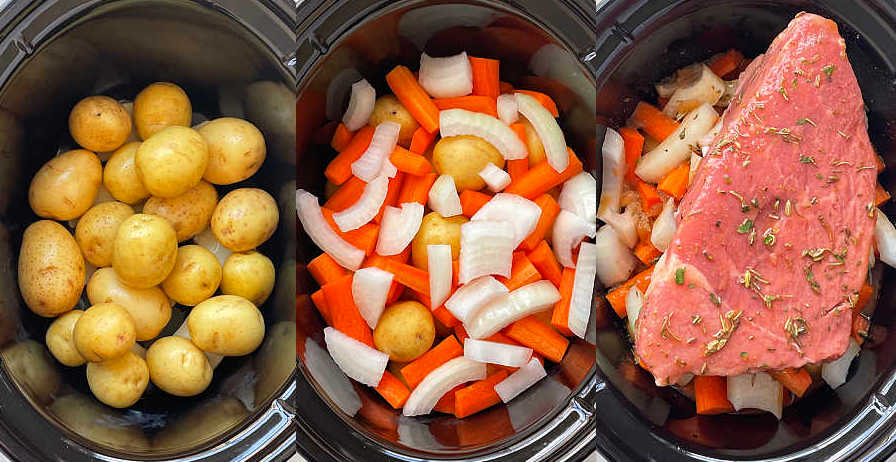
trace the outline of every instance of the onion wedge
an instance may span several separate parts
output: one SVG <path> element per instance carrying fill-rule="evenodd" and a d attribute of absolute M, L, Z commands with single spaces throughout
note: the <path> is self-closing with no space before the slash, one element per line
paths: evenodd
<path fill-rule="evenodd" d="M 497 108 L 498 118 L 507 125 L 517 122 L 519 114 L 518 113 L 518 105 L 515 97 L 511 94 L 503 94 L 498 96 L 497 101 Z"/>
<path fill-rule="evenodd" d="M 622 137 L 614 130 L 607 127 L 602 147 L 602 186 L 598 209 L 598 216 L 602 218 L 609 212 L 618 213 L 620 209 L 620 203 L 626 166 L 624 151 L 624 143 Z"/>
<path fill-rule="evenodd" d="M 344 210 L 333 215 L 333 220 L 342 232 L 347 232 L 359 228 L 372 220 L 377 214 L 385 200 L 388 189 L 389 177 L 381 176 L 368 183 L 364 188 L 361 196 L 356 203 Z"/>
<path fill-rule="evenodd" d="M 502 381 L 495 385 L 494 389 L 504 403 L 507 403 L 542 379 L 547 375 L 540 361 L 536 358 L 532 358 L 528 363 Z"/>
<path fill-rule="evenodd" d="M 585 221 L 589 223 L 595 223 L 597 215 L 597 198 L 596 181 L 590 173 L 586 172 L 582 172 L 564 182 L 558 201 L 561 208 L 576 214 Z"/>
<path fill-rule="evenodd" d="M 636 218 L 634 208 L 628 206 L 622 214 L 609 211 L 605 212 L 601 219 L 609 225 L 613 227 L 620 239 L 629 249 L 634 248 L 638 241 Z"/>
<path fill-rule="evenodd" d="M 661 252 L 665 252 L 673 240 L 675 232 L 677 227 L 676 220 L 674 216 L 675 210 L 674 198 L 670 197 L 665 204 L 661 212 L 655 222 L 652 230 L 650 239 L 652 244 Z"/>
<path fill-rule="evenodd" d="M 429 244 L 427 248 L 428 267 L 430 288 L 430 300 L 433 311 L 438 308 L 443 304 L 450 294 L 452 281 L 452 263 L 451 246 L 447 244 Z"/>
<path fill-rule="evenodd" d="M 489 161 L 486 165 L 478 174 L 486 184 L 489 190 L 496 193 L 501 191 L 509 185 L 511 181 L 510 175 L 504 170 L 498 167 Z"/>
<path fill-rule="evenodd" d="M 513 244 L 514 249 L 533 232 L 540 217 L 541 211 L 540 207 L 532 201 L 516 194 L 498 193 L 486 203 L 471 217 L 471 221 L 489 220 L 494 221 L 506 221 L 512 224 L 514 229 L 513 235 L 514 239 Z"/>
<path fill-rule="evenodd" d="M 636 286 L 632 286 L 626 297 L 626 307 L 629 331 L 633 339 L 636 337 L 637 331 L 637 322 L 641 309 L 643 306 L 644 297 L 642 291 Z"/>
<path fill-rule="evenodd" d="M 781 383 L 766 373 L 760 372 L 755 374 L 748 373 L 736 376 L 728 376 L 727 381 L 727 397 L 736 410 L 747 408 L 764 410 L 773 414 L 780 420 L 783 407 L 783 389 Z"/>
<path fill-rule="evenodd" d="M 450 360 L 429 373 L 412 391 L 403 408 L 403 415 L 408 416 L 422 415 L 430 413 L 437 402 L 444 394 L 459 385 L 472 381 L 483 380 L 487 375 L 486 364 L 471 360 L 465 357 L 461 356 Z"/>
<path fill-rule="evenodd" d="M 373 136 L 369 145 L 362 155 L 351 165 L 352 173 L 357 177 L 365 182 L 369 182 L 375 179 L 383 170 L 384 162 L 388 160 L 397 143 L 400 130 L 400 125 L 392 121 L 385 121 L 376 126 Z"/>
<path fill-rule="evenodd" d="M 465 51 L 453 56 L 436 58 L 429 56 L 425 53 L 421 54 L 419 72 L 419 84 L 434 98 L 446 98 L 464 96 L 473 92 L 473 86 L 472 65 Z"/>
<path fill-rule="evenodd" d="M 592 302 L 597 263 L 597 248 L 595 244 L 585 242 L 581 244 L 576 265 L 568 318 L 569 329 L 578 337 L 584 338 L 587 328 L 590 315 L 593 310 Z"/>
<path fill-rule="evenodd" d="M 452 175 L 443 174 L 436 179 L 431 188 L 428 195 L 428 203 L 430 208 L 444 218 L 460 215 L 463 213 L 461 203 Z"/>
<path fill-rule="evenodd" d="M 470 323 L 480 310 L 490 302 L 500 297 L 509 293 L 509 291 L 506 286 L 490 276 L 483 276 L 472 281 L 462 286 L 455 291 L 445 303 L 445 307 L 459 320 L 465 324 Z"/>
<path fill-rule="evenodd" d="M 642 156 L 635 169 L 635 174 L 643 180 L 649 183 L 658 183 L 665 175 L 690 158 L 691 146 L 696 146 L 698 142 L 716 123 L 719 117 L 714 108 L 708 104 L 703 104 L 687 114 L 678 128 L 657 146 Z"/>
<path fill-rule="evenodd" d="M 509 126 L 498 119 L 486 114 L 468 111 L 463 109 L 447 109 L 439 112 L 440 122 L 440 134 L 442 138 L 461 135 L 472 135 L 483 139 L 494 146 L 502 155 L 507 160 L 527 158 L 528 152 L 524 143 Z M 568 161 L 568 155 L 564 146 L 564 159 Z"/>
<path fill-rule="evenodd" d="M 320 208 L 317 197 L 299 188 L 296 192 L 296 204 L 298 217 L 302 224 L 305 231 L 315 244 L 342 266 L 353 271 L 359 268 L 365 257 L 365 252 L 355 247 L 344 240 L 332 229 L 324 217 Z"/>
<path fill-rule="evenodd" d="M 892 267 L 896 267 L 896 229 L 885 214 L 880 209 L 876 209 L 876 221 L 874 229 L 874 236 L 880 256 L 880 260 Z"/>
<path fill-rule="evenodd" d="M 512 323 L 532 314 L 551 308 L 560 298 L 560 294 L 556 287 L 549 280 L 541 280 L 521 287 L 489 303 L 474 317 L 473 321 L 465 326 L 470 337 L 477 339 L 489 337 Z"/>
<path fill-rule="evenodd" d="M 373 111 L 376 98 L 376 90 L 364 79 L 361 80 L 351 85 L 351 94 L 348 106 L 342 118 L 343 123 L 348 130 L 355 131 L 366 125 Z"/>
<path fill-rule="evenodd" d="M 404 251 L 416 235 L 421 225 L 424 212 L 424 206 L 416 202 L 402 203 L 400 208 L 386 206 L 381 220 L 376 249 L 377 254 L 385 256 L 397 255 Z"/>
<path fill-rule="evenodd" d="M 597 248 L 597 277 L 605 287 L 611 287 L 628 279 L 635 267 L 638 260 L 632 253 L 620 240 L 614 229 L 610 226 L 604 226 L 599 229 L 594 241 Z"/>
<path fill-rule="evenodd" d="M 325 327 L 324 332 L 324 337 L 327 349 L 335 362 L 346 375 L 355 380 L 368 386 L 375 387 L 379 384 L 389 359 L 389 355 L 381 352 L 365 344 L 354 339 L 331 327 Z"/>
<path fill-rule="evenodd" d="M 821 375 L 824 381 L 834 390 L 846 382 L 849 369 L 853 361 L 859 355 L 860 348 L 857 342 L 851 337 L 846 352 L 838 358 L 832 361 L 823 364 L 821 370 Z"/>
<path fill-rule="evenodd" d="M 558 260 L 564 267 L 575 268 L 575 263 L 573 257 L 573 249 L 579 245 L 585 237 L 591 237 L 595 235 L 594 229 L 586 222 L 576 215 L 566 210 L 561 210 L 556 219 L 553 227 L 552 238 L 553 248 Z"/>
<path fill-rule="evenodd" d="M 464 342 L 464 356 L 472 360 L 484 363 L 496 364 L 511 367 L 522 367 L 528 362 L 532 355 L 533 350 L 531 348 L 489 341 L 466 338 Z"/>
<path fill-rule="evenodd" d="M 515 93 L 518 106 L 518 110 L 532 125 L 543 144 L 548 164 L 557 172 L 564 172 L 568 166 L 569 160 L 566 142 L 561 128 L 550 112 L 531 96 L 521 93 Z"/>
<path fill-rule="evenodd" d="M 384 309 L 393 278 L 393 274 L 375 267 L 358 269 L 353 275 L 352 284 L 352 297 L 360 313 L 371 329 L 375 329 L 379 319 Z"/>
<path fill-rule="evenodd" d="M 514 228 L 512 223 L 505 221 L 496 221 L 483 220 L 479 221 L 472 221 L 461 225 L 461 240 L 459 258 L 459 269 L 458 284 L 465 284 L 481 276 L 496 274 L 506 277 L 510 277 L 512 262 L 512 255 L 515 248 L 513 236 Z"/>

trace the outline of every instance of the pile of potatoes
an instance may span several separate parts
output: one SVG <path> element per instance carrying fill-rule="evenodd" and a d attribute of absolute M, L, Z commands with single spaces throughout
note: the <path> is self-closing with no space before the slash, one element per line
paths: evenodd
<path fill-rule="evenodd" d="M 76 104 L 69 115 L 69 132 L 80 148 L 64 152 L 45 163 L 33 177 L 28 192 L 29 205 L 42 220 L 33 223 L 24 231 L 18 263 L 18 281 L 23 300 L 36 315 L 55 319 L 46 332 L 45 342 L 53 356 L 63 365 L 73 367 L 85 364 L 88 383 L 93 394 L 103 403 L 118 408 L 130 407 L 142 396 L 150 381 L 161 390 L 176 396 L 194 396 L 207 388 L 221 356 L 245 356 L 258 348 L 265 336 L 264 318 L 257 307 L 264 303 L 274 288 L 275 272 L 272 261 L 255 249 L 270 238 L 277 228 L 279 213 L 275 199 L 262 189 L 244 187 L 231 190 L 219 200 L 215 185 L 230 185 L 247 179 L 257 172 L 266 157 L 265 137 L 251 122 L 227 116 L 195 125 L 191 102 L 183 89 L 173 83 L 159 82 L 144 88 L 131 104 L 103 96 L 89 96 Z M 183 325 L 172 336 L 158 337 L 170 322 L 174 304 L 192 307 Z M 76 310 L 85 287 L 89 308 Z"/>

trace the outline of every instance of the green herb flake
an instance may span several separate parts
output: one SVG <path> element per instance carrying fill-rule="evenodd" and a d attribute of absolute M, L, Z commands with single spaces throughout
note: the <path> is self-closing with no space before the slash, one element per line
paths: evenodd
<path fill-rule="evenodd" d="M 763 234 L 763 243 L 769 248 L 773 247 L 776 241 L 776 237 L 772 228 L 767 228 Z"/>
<path fill-rule="evenodd" d="M 753 220 L 746 218 L 737 228 L 737 232 L 740 234 L 746 234 L 750 232 L 753 228 Z"/>
<path fill-rule="evenodd" d="M 811 269 L 811 265 L 805 269 L 805 276 L 807 281 L 814 292 L 820 293 L 820 286 L 816 280 L 814 279 L 814 275 Z"/>
<path fill-rule="evenodd" d="M 680 140 L 684 140 L 686 136 L 686 129 L 683 127 L 679 134 L 679 138 Z"/>
<path fill-rule="evenodd" d="M 744 360 L 747 360 L 748 358 L 748 353 L 746 352 L 741 352 L 740 355 Z"/>
<path fill-rule="evenodd" d="M 813 156 L 810 156 L 800 155 L 799 162 L 805 164 L 812 164 L 816 166 L 817 166 L 816 162 Z"/>
<path fill-rule="evenodd" d="M 817 126 L 815 122 L 811 119 L 807 117 L 797 120 L 796 123 L 798 125 L 802 125 L 809 124 L 813 126 Z"/>
<path fill-rule="evenodd" d="M 710 301 L 716 306 L 719 307 L 721 306 L 721 300 L 718 295 L 714 293 L 710 293 L 709 296 Z"/>
<path fill-rule="evenodd" d="M 684 283 L 685 269 L 684 267 L 680 267 L 675 270 L 675 282 L 679 285 L 683 285 Z"/>
<path fill-rule="evenodd" d="M 823 73 L 830 79 L 836 67 L 832 64 L 826 66 L 822 68 Z"/>

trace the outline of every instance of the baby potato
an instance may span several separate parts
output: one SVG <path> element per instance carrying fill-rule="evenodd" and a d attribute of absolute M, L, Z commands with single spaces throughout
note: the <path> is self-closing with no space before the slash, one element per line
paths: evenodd
<path fill-rule="evenodd" d="M 87 361 L 80 353 L 75 345 L 73 337 L 74 326 L 83 314 L 83 310 L 72 310 L 55 319 L 48 329 L 45 336 L 45 341 L 48 348 L 54 357 L 61 363 L 67 366 L 73 367 L 82 365 Z"/>
<path fill-rule="evenodd" d="M 119 280 L 132 287 L 139 288 L 147 288 L 158 285 L 168 276 L 175 264 L 177 253 L 177 242 L 175 230 L 165 219 L 154 215 L 136 214 L 122 221 L 113 243 L 113 258 L 112 265 Z"/>
<path fill-rule="evenodd" d="M 419 126 L 417 121 L 395 96 L 390 94 L 379 97 L 376 101 L 368 123 L 374 127 L 383 122 L 388 121 L 392 121 L 399 124 L 401 128 L 399 133 L 398 144 L 404 147 L 408 147 L 415 131 Z"/>
<path fill-rule="evenodd" d="M 447 174 L 453 177 L 458 192 L 468 189 L 479 190 L 485 186 L 484 180 L 479 176 L 479 172 L 490 162 L 500 168 L 504 167 L 505 161 L 500 152 L 489 143 L 482 139 L 474 136 L 462 135 L 443 138 L 436 143 L 433 152 L 433 164 L 438 174 Z"/>
<path fill-rule="evenodd" d="M 139 288 L 129 287 L 119 280 L 114 269 L 110 267 L 97 269 L 89 279 L 87 285 L 86 290 L 89 301 L 94 305 L 102 303 L 116 303 L 125 308 L 131 316 L 135 325 L 137 341 L 143 341 L 155 338 L 168 323 L 172 313 L 172 305 L 168 297 L 159 287 Z"/>
<path fill-rule="evenodd" d="M 182 194 L 172 198 L 150 197 L 143 206 L 143 213 L 156 215 L 168 220 L 175 230 L 178 242 L 186 241 L 207 228 L 218 201 L 218 196 L 214 186 L 204 181 L 200 181 L 199 183 Z"/>
<path fill-rule="evenodd" d="M 87 361 L 94 362 L 104 361 L 119 357 L 131 349 L 135 342 L 136 336 L 136 331 L 133 319 L 125 308 L 116 303 L 100 303 L 85 310 L 76 323 L 73 332 L 74 343 L 78 351 Z"/>
<path fill-rule="evenodd" d="M 215 209 L 211 219 L 211 228 L 218 241 L 225 247 L 235 252 L 240 252 L 254 249 L 271 237 L 276 230 L 279 218 L 278 206 L 272 196 L 262 189 L 254 188 L 240 188 L 230 192 L 222 198 Z"/>
<path fill-rule="evenodd" d="M 275 281 L 275 269 L 272 262 L 264 255 L 256 251 L 232 253 L 223 264 L 223 277 L 221 281 L 221 292 L 226 295 L 237 295 L 247 299 L 257 306 L 261 306 L 271 294 Z"/>
<path fill-rule="evenodd" d="M 162 288 L 169 297 L 181 305 L 193 306 L 207 299 L 215 293 L 222 279 L 222 268 L 214 254 L 200 245 L 186 245 L 178 249 L 174 267 L 162 284 Z"/>
<path fill-rule="evenodd" d="M 100 267 L 112 265 L 113 243 L 119 226 L 127 218 L 134 214 L 133 210 L 129 205 L 116 201 L 100 203 L 90 208 L 79 220 L 75 230 L 75 237 L 86 260 L 95 266 Z"/>
<path fill-rule="evenodd" d="M 177 396 L 194 396 L 205 390 L 211 382 L 213 371 L 204 352 L 189 340 L 181 337 L 169 336 L 156 340 L 147 351 L 147 362 L 149 370 L 150 378 L 154 384 L 167 393 Z"/>
<path fill-rule="evenodd" d="M 75 141 L 85 149 L 96 152 L 112 151 L 123 145 L 131 132 L 131 116 L 119 102 L 107 96 L 90 96 L 79 101 L 70 112 L 68 123 L 70 132 Z"/>
<path fill-rule="evenodd" d="M 391 361 L 409 362 L 424 354 L 432 346 L 435 336 L 434 320 L 429 309 L 417 301 L 404 301 L 393 304 L 384 310 L 373 333 L 374 343 L 377 349 L 389 355 Z"/>
<path fill-rule="evenodd" d="M 68 151 L 46 162 L 31 180 L 28 196 L 30 206 L 38 216 L 64 221 L 71 220 L 80 217 L 93 203 L 102 181 L 103 169 L 101 163 L 94 153 L 81 149 Z"/>
<path fill-rule="evenodd" d="M 545 160 L 546 156 L 543 144 L 535 129 L 527 119 L 521 117 L 521 121 L 525 128 L 526 139 L 525 142 L 528 152 L 528 161 L 530 166 L 533 166 Z"/>
<path fill-rule="evenodd" d="M 134 101 L 133 116 L 137 131 L 141 139 L 146 140 L 156 133 L 169 126 L 178 126 L 189 127 L 192 117 L 192 107 L 189 99 L 185 92 L 178 85 L 168 82 L 157 82 L 146 87 L 137 95 Z"/>
<path fill-rule="evenodd" d="M 72 309 L 77 305 L 86 275 L 85 263 L 78 244 L 66 228 L 54 221 L 41 220 L 31 224 L 24 232 L 18 262 L 18 282 L 23 299 L 33 312 L 44 317 L 55 317 Z"/>
<path fill-rule="evenodd" d="M 126 408 L 136 403 L 143 394 L 149 382 L 149 371 L 146 361 L 132 351 L 128 351 L 119 357 L 101 362 L 94 362 L 88 363 L 86 370 L 88 384 L 92 392 L 97 399 L 107 405 L 116 408 Z"/>
<path fill-rule="evenodd" d="M 451 246 L 452 260 L 459 258 L 461 226 L 470 220 L 461 215 L 447 218 L 442 217 L 436 212 L 431 212 L 423 217 L 419 230 L 413 239 L 411 257 L 413 265 L 424 270 L 428 270 L 428 259 L 427 246 L 431 244 L 446 244 Z"/>
<path fill-rule="evenodd" d="M 264 138 L 262 134 L 255 125 L 245 120 L 232 117 L 222 117 L 203 124 L 196 129 L 208 144 L 209 161 L 203 177 L 207 181 L 214 184 L 223 185 L 235 183 L 251 177 L 260 167 L 265 160 L 266 150 Z"/>
<path fill-rule="evenodd" d="M 265 328 L 263 316 L 256 306 L 243 297 L 231 295 L 221 295 L 209 299 L 195 306 L 187 317 L 187 324 L 192 342 L 203 351 L 228 356 L 240 356 L 248 354 L 258 348 L 264 338 Z"/>
<path fill-rule="evenodd" d="M 203 138 L 194 129 L 177 126 L 171 126 L 161 130 L 140 145 L 135 153 L 135 165 L 138 176 L 151 195 L 166 198 L 179 196 L 198 184 L 202 177 L 208 162 L 208 148 Z"/>
<path fill-rule="evenodd" d="M 128 204 L 133 204 L 149 197 L 149 193 L 136 171 L 135 156 L 141 142 L 129 142 L 115 151 L 105 165 L 103 172 L 103 185 L 115 199 Z"/>

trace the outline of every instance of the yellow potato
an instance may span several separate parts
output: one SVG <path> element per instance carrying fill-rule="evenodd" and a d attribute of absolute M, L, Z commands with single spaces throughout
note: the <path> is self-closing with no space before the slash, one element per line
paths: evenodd
<path fill-rule="evenodd" d="M 178 242 L 186 241 L 207 228 L 218 201 L 218 196 L 214 187 L 205 181 L 201 181 L 196 185 L 181 195 L 171 198 L 150 197 L 143 206 L 143 213 L 161 216 L 170 222 L 176 233 Z"/>
<path fill-rule="evenodd" d="M 222 268 L 214 254 L 200 245 L 187 245 L 179 248 L 177 252 L 176 262 L 172 271 L 162 283 L 162 288 L 169 297 L 181 305 L 194 306 L 212 296 L 219 286 L 222 276 Z"/>
<path fill-rule="evenodd" d="M 134 214 L 133 209 L 125 203 L 117 202 L 104 202 L 91 207 L 79 220 L 75 230 L 75 237 L 86 260 L 95 266 L 100 267 L 112 265 L 113 242 L 120 224 L 127 218 Z"/>
<path fill-rule="evenodd" d="M 172 126 L 163 129 L 142 143 L 138 148 L 135 155 L 135 165 L 138 176 L 151 195 L 166 198 L 179 196 L 198 184 L 206 168 L 208 161 L 208 148 L 202 137 L 192 128 Z"/>
<path fill-rule="evenodd" d="M 43 165 L 31 180 L 28 195 L 30 206 L 38 216 L 64 221 L 71 220 L 80 217 L 93 203 L 102 181 L 102 165 L 94 153 L 84 150 L 71 150 L 53 158 Z"/>
<path fill-rule="evenodd" d="M 526 140 L 525 140 L 528 152 L 528 161 L 530 166 L 533 166 L 545 160 L 546 156 L 543 144 L 536 131 L 529 121 L 524 118 L 520 118 L 525 128 Z"/>
<path fill-rule="evenodd" d="M 148 86 L 139 93 L 134 101 L 133 116 L 137 131 L 141 139 L 145 140 L 165 128 L 171 126 L 178 126 L 189 127 L 192 117 L 192 108 L 189 98 L 183 90 L 175 84 L 167 82 L 157 82 Z"/>
<path fill-rule="evenodd" d="M 231 117 L 222 117 L 203 124 L 196 129 L 208 144 L 209 162 L 203 177 L 207 181 L 214 184 L 223 185 L 235 183 L 251 177 L 261 166 L 265 159 L 266 149 L 263 135 L 253 124 L 245 120 Z"/>
<path fill-rule="evenodd" d="M 452 260 L 459 258 L 461 225 L 469 221 L 466 217 L 460 215 L 448 218 L 443 218 L 436 212 L 431 212 L 423 217 L 419 230 L 413 239 L 411 257 L 413 265 L 424 270 L 428 270 L 428 260 L 427 245 L 434 244 L 446 244 L 451 246 Z"/>
<path fill-rule="evenodd" d="M 430 310 L 420 303 L 415 301 L 402 301 L 394 304 L 386 308 L 381 316 L 373 333 L 374 342 L 378 350 L 388 354 L 391 361 L 408 362 L 414 360 L 429 350 L 433 343 L 435 336 L 434 322 Z"/>
<path fill-rule="evenodd" d="M 99 362 L 119 357 L 131 349 L 135 342 L 136 336 L 136 331 L 133 319 L 125 308 L 115 303 L 100 303 L 85 310 L 76 323 L 73 332 L 74 343 L 78 351 L 88 362 Z"/>
<path fill-rule="evenodd" d="M 264 337 L 265 329 L 264 320 L 260 311 L 248 300 L 242 297 L 230 295 L 221 295 L 209 299 L 195 306 L 187 317 L 187 324 L 192 342 L 203 351 L 228 356 L 240 356 L 248 354 L 255 350 L 261 343 Z"/>
<path fill-rule="evenodd" d="M 257 306 L 261 306 L 271 294 L 275 281 L 275 270 L 272 262 L 264 255 L 255 251 L 232 253 L 223 264 L 223 277 L 221 281 L 221 293 L 227 295 L 237 295 L 247 299 Z"/>
<path fill-rule="evenodd" d="M 60 363 L 71 367 L 83 365 L 86 360 L 77 349 L 74 342 L 73 335 L 74 326 L 80 318 L 84 312 L 81 310 L 72 310 L 55 319 L 48 329 L 45 336 L 45 341 L 48 348 L 52 354 Z"/>
<path fill-rule="evenodd" d="M 86 370 L 88 384 L 95 397 L 106 405 L 117 408 L 126 408 L 136 403 L 143 394 L 149 382 L 149 371 L 146 361 L 133 352 L 129 351 L 118 357 L 106 361 L 88 363 Z"/>
<path fill-rule="evenodd" d="M 16 342 L 4 348 L 0 353 L 5 369 L 36 402 L 43 404 L 51 403 L 61 387 L 62 383 L 57 367 L 44 345 L 34 340 L 28 339 Z"/>
<path fill-rule="evenodd" d="M 69 115 L 69 131 L 76 142 L 85 149 L 96 152 L 111 151 L 120 147 L 127 139 L 131 131 L 131 116 L 123 106 L 115 100 L 106 96 L 92 96 L 83 99 L 76 104 Z"/>
<path fill-rule="evenodd" d="M 415 131 L 419 126 L 418 122 L 400 102 L 396 97 L 390 94 L 379 97 L 376 101 L 368 123 L 374 127 L 383 122 L 388 121 L 392 121 L 398 123 L 401 127 L 398 140 L 398 144 L 404 147 L 408 147 Z"/>
<path fill-rule="evenodd" d="M 178 396 L 194 396 L 205 390 L 211 382 L 213 371 L 204 352 L 189 340 L 181 337 L 169 336 L 156 340 L 147 351 L 147 362 L 151 379 L 154 384 L 167 393 Z"/>
<path fill-rule="evenodd" d="M 141 143 L 137 142 L 130 142 L 115 151 L 105 165 L 103 172 L 103 185 L 115 199 L 128 204 L 133 204 L 150 196 L 149 192 L 143 184 L 136 170 L 135 161 L 135 155 Z"/>
<path fill-rule="evenodd" d="M 94 305 L 102 303 L 117 303 L 126 309 L 133 319 L 135 325 L 137 341 L 143 341 L 155 338 L 168 323 L 171 317 L 172 309 L 171 302 L 162 290 L 158 287 L 152 287 L 139 289 L 127 286 L 119 280 L 113 268 L 109 267 L 97 269 L 89 279 L 86 290 L 89 301 Z"/>
<path fill-rule="evenodd" d="M 128 218 L 120 225 L 113 244 L 113 267 L 119 280 L 132 287 L 139 288 L 146 288 L 158 285 L 165 279 L 174 267 L 177 253 L 177 244 L 176 233 L 168 221 L 158 216 L 145 214 L 135 214 Z"/>
<path fill-rule="evenodd" d="M 277 205 L 272 196 L 262 189 L 254 188 L 240 188 L 230 192 L 222 198 L 215 209 L 211 219 L 211 228 L 217 240 L 225 247 L 235 252 L 247 251 L 255 248 L 271 237 L 277 228 L 279 213 Z"/>
<path fill-rule="evenodd" d="M 81 294 L 86 274 L 85 263 L 78 245 L 68 230 L 58 223 L 50 220 L 42 220 L 31 224 L 24 232 L 18 263 L 18 282 L 23 299 L 33 312 L 43 317 L 54 317 L 66 312 L 75 307 Z"/>
<path fill-rule="evenodd" d="M 462 135 L 444 138 L 438 141 L 434 147 L 432 161 L 437 173 L 452 175 L 458 192 L 468 189 L 479 190 L 485 186 L 484 180 L 479 176 L 479 172 L 490 162 L 500 168 L 504 167 L 505 162 L 503 157 L 497 149 L 483 139 L 473 136 Z"/>

